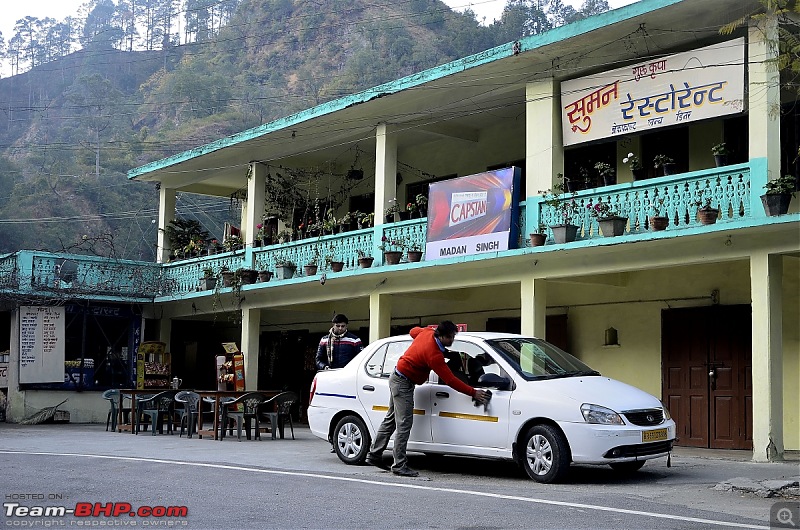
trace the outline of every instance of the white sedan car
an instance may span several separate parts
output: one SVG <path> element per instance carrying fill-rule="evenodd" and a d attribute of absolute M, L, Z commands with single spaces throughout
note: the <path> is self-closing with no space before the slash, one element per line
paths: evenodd
<path fill-rule="evenodd" d="M 601 375 L 571 355 L 540 339 L 511 334 L 460 332 L 446 357 L 453 371 L 474 387 L 491 389 L 493 395 L 488 407 L 476 406 L 471 399 L 442 383 L 433 371 L 427 383 L 417 386 L 415 393 L 414 423 L 408 446 L 408 450 L 430 454 L 446 454 L 515 460 L 536 481 L 548 483 L 562 478 L 571 463 L 588 464 L 607 464 L 619 471 L 632 472 L 641 468 L 646 460 L 669 455 L 676 435 L 675 425 L 667 410 L 657 398 L 639 389 Z M 347 464 L 363 464 L 374 435 L 388 409 L 389 397 L 388 379 L 398 359 L 412 342 L 409 335 L 381 339 L 371 344 L 344 368 L 319 372 L 312 383 L 308 419 L 313 434 L 332 443 L 339 458 Z"/>

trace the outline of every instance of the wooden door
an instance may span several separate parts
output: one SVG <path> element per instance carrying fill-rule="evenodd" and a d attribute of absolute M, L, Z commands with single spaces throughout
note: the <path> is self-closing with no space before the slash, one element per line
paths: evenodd
<path fill-rule="evenodd" d="M 677 425 L 678 445 L 714 448 L 745 449 L 752 447 L 752 397 L 750 339 L 750 306 L 714 306 L 710 307 L 666 310 L 662 314 L 662 397 Z"/>

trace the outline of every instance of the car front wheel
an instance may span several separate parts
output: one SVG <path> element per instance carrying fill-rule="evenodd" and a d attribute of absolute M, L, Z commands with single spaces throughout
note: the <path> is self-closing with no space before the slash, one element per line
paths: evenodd
<path fill-rule="evenodd" d="M 570 462 L 568 445 L 562 434 L 556 429 L 548 425 L 537 425 L 530 428 L 522 440 L 520 458 L 521 464 L 530 478 L 538 482 L 545 483 L 557 482 L 564 476 L 568 469 Z"/>
<path fill-rule="evenodd" d="M 352 465 L 362 464 L 367 456 L 371 442 L 370 435 L 363 421 L 358 416 L 350 415 L 342 418 L 337 424 L 334 433 L 334 445 L 335 451 L 338 456 L 344 463 Z"/>

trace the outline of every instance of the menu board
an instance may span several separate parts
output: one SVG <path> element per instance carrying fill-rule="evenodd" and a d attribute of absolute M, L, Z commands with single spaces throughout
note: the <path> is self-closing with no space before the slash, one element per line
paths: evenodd
<path fill-rule="evenodd" d="M 20 311 L 19 350 L 20 354 L 19 379 L 20 384 L 60 382 L 64 382 L 65 342 L 65 307 L 51 307 L 21 306 Z"/>

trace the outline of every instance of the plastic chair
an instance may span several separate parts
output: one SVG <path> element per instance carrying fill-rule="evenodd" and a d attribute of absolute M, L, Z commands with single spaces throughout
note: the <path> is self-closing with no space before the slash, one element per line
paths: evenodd
<path fill-rule="evenodd" d="M 152 432 L 150 433 L 154 436 L 158 426 L 160 434 L 163 433 L 163 418 L 167 417 L 167 430 L 170 435 L 172 431 L 171 415 L 174 409 L 174 400 L 177 390 L 167 390 L 154 395 L 146 399 L 137 400 L 137 413 L 139 417 L 146 416 L 150 417 Z M 137 422 L 136 432 L 139 433 L 141 422 Z"/>
<path fill-rule="evenodd" d="M 237 429 L 237 439 L 241 441 L 242 424 L 246 422 L 246 438 L 251 440 L 250 421 L 255 419 L 256 425 L 255 439 L 260 439 L 260 433 L 258 417 L 258 407 L 267 400 L 266 396 L 257 392 L 249 392 L 237 398 L 226 402 L 222 406 L 219 441 L 223 439 L 230 420 L 235 420 Z"/>
<path fill-rule="evenodd" d="M 192 434 L 196 431 L 197 419 L 201 409 L 201 397 L 195 392 L 185 390 L 178 392 L 175 396 L 175 402 L 183 404 L 183 407 L 174 411 L 179 415 L 180 431 L 179 436 L 182 437 L 184 430 L 184 423 L 187 423 L 188 438 L 192 438 Z"/>
<path fill-rule="evenodd" d="M 280 438 L 284 440 L 284 429 L 286 420 L 288 420 L 293 440 L 295 439 L 293 431 L 293 426 L 291 413 L 291 409 L 294 403 L 298 401 L 299 397 L 295 392 L 287 391 L 275 397 L 278 425 L 280 433 Z"/>
<path fill-rule="evenodd" d="M 119 389 L 109 389 L 102 393 L 102 398 L 108 400 L 110 404 L 109 412 L 107 416 L 106 431 L 108 431 L 110 426 L 112 431 L 115 431 L 117 426 L 118 410 L 119 397 L 120 393 Z M 122 413 L 123 411 L 123 421 L 125 422 L 129 421 L 131 409 L 132 408 L 123 406 Z M 123 399 L 127 399 L 130 400 L 130 397 L 126 395 Z"/>

